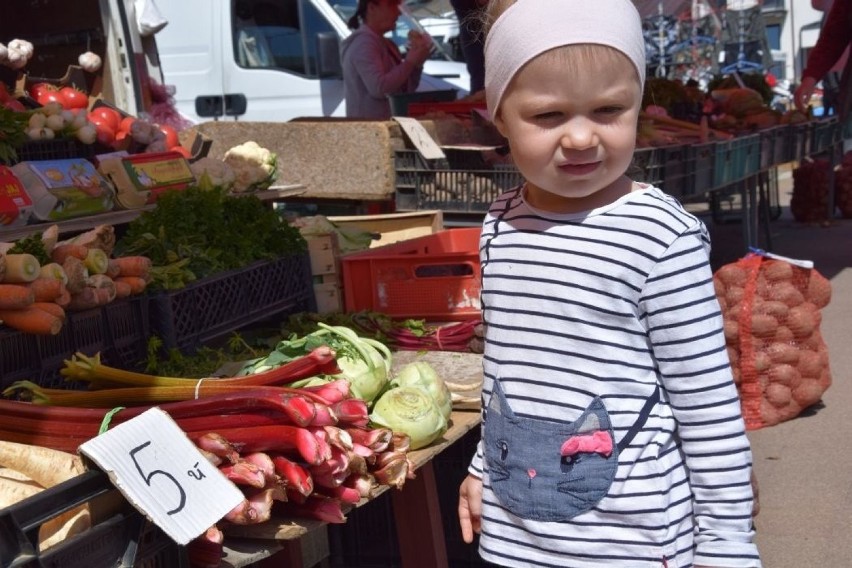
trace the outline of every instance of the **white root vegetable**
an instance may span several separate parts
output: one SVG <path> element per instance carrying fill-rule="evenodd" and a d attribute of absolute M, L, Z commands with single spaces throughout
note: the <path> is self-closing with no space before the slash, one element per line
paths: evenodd
<path fill-rule="evenodd" d="M 76 455 L 39 446 L 4 441 L 0 441 L 0 465 L 19 471 L 43 487 L 48 488 L 70 479 L 85 472 L 81 459 Z"/>

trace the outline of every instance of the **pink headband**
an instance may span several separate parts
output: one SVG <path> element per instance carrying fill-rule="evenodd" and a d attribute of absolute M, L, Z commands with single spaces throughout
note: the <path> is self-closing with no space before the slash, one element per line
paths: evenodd
<path fill-rule="evenodd" d="M 485 82 L 487 105 L 491 115 L 495 115 L 507 86 L 516 73 L 528 62 L 545 51 L 562 46 L 576 44 L 599 44 L 612 47 L 624 53 L 632 62 L 636 68 L 643 86 L 645 77 L 645 46 L 640 17 L 631 0 L 516 0 L 494 23 L 486 39 L 485 48 Z"/>

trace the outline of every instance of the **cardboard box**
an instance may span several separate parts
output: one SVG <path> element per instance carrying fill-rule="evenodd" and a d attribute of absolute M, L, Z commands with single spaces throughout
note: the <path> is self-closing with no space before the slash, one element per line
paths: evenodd
<path fill-rule="evenodd" d="M 182 190 L 196 181 L 187 161 L 181 154 L 173 151 L 149 153 L 104 159 L 99 162 L 99 172 L 112 181 L 118 192 L 116 200 L 122 208 L 129 209 L 139 208 L 155 202 L 158 195 L 167 190 Z"/>
<path fill-rule="evenodd" d="M 311 264 L 311 273 L 313 276 L 330 274 L 337 274 L 340 272 L 339 265 L 340 254 L 336 235 L 332 233 L 328 234 L 308 237 L 307 240 L 308 248 Z"/>
<path fill-rule="evenodd" d="M 0 165 L 0 226 L 14 226 L 25 225 L 31 216 L 33 203 L 23 186 L 8 167 Z"/>
<path fill-rule="evenodd" d="M 317 309 L 317 313 L 324 314 L 334 312 L 339 312 L 343 311 L 343 296 L 340 283 L 336 281 L 316 283 L 313 285 Z"/>
<path fill-rule="evenodd" d="M 340 226 L 352 226 L 375 234 L 379 237 L 371 242 L 371 249 L 401 241 L 433 234 L 443 229 L 443 213 L 439 210 L 424 210 L 411 212 L 373 215 L 343 216 L 334 216 L 327 218 L 334 224 Z"/>
<path fill-rule="evenodd" d="M 115 195 L 113 188 L 95 169 L 92 163 L 83 158 L 47 160 L 21 162 L 10 168 L 24 187 L 33 204 L 33 216 L 40 221 L 57 221 L 112 211 Z"/>

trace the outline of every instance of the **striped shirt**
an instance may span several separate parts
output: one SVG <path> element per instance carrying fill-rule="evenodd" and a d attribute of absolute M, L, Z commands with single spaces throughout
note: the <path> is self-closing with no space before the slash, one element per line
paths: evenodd
<path fill-rule="evenodd" d="M 644 187 L 603 208 L 581 214 L 554 214 L 534 210 L 523 201 L 520 188 L 505 192 L 492 206 L 484 222 L 480 244 L 483 317 L 487 328 L 484 361 L 483 409 L 487 407 L 495 380 L 499 380 L 508 403 L 517 416 L 570 422 L 576 419 L 596 396 L 604 400 L 617 442 L 632 427 L 647 399 L 660 384 L 662 398 L 627 448 L 620 453 L 615 479 L 606 496 L 592 509 L 565 522 L 543 522 L 521 519 L 503 507 L 491 489 L 481 441 L 468 471 L 483 480 L 481 557 L 502 566 L 642 568 L 687 568 L 695 564 L 719 567 L 760 567 L 760 560 L 753 540 L 751 472 L 752 459 L 725 346 L 721 313 L 715 294 L 709 262 L 710 240 L 704 224 L 672 198 L 654 187 Z"/>

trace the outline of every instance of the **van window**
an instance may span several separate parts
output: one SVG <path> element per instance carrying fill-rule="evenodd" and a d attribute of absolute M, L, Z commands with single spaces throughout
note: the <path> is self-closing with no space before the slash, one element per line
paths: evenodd
<path fill-rule="evenodd" d="M 317 50 L 316 39 L 318 33 L 333 31 L 330 25 L 310 3 L 299 0 L 281 0 L 274 2 L 267 0 L 235 0 L 232 4 L 235 60 L 240 67 L 251 68 L 278 69 L 313 78 L 317 76 L 316 54 Z"/>

